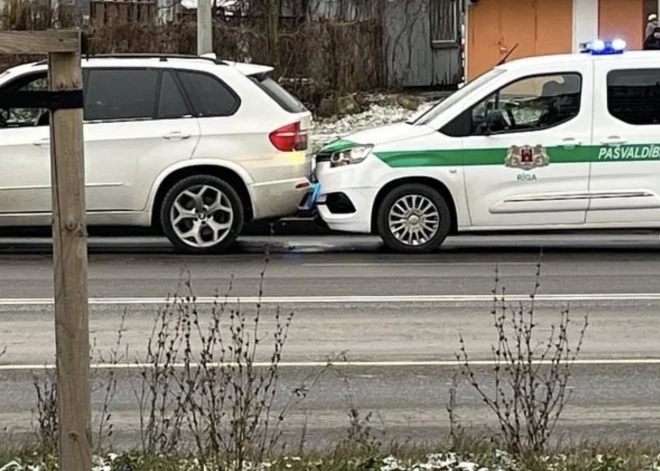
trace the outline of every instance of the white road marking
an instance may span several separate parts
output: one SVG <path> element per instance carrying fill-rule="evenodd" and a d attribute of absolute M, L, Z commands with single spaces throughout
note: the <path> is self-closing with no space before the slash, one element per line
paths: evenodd
<path fill-rule="evenodd" d="M 291 362 L 279 362 L 279 368 L 320 368 L 329 366 L 338 367 L 378 367 L 382 368 L 403 367 L 455 367 L 460 366 L 464 363 L 454 360 L 441 360 L 435 361 L 337 361 L 323 362 L 319 361 Z M 629 359 L 578 359 L 572 363 L 576 365 L 660 365 L 660 358 L 633 358 Z M 130 370 L 153 369 L 154 363 L 123 363 L 119 364 L 99 363 L 93 363 L 89 366 L 93 369 L 106 370 Z M 0 371 L 52 370 L 57 366 L 53 364 L 6 364 L 0 366 Z M 495 362 L 491 360 L 470 360 L 470 366 L 494 366 Z M 238 365 L 230 363 L 212 363 L 207 367 L 234 367 Z M 261 368 L 271 366 L 270 362 L 255 362 L 252 366 Z M 187 366 L 183 363 L 175 363 L 169 366 L 180 370 Z M 550 364 L 550 360 L 532 362 L 536 364 Z M 200 364 L 191 364 L 190 367 L 195 368 Z"/>
<path fill-rule="evenodd" d="M 466 303 L 489 303 L 493 301 L 493 295 L 402 295 L 400 296 L 298 296 L 258 297 L 199 297 L 195 300 L 197 304 L 295 304 L 361 304 L 368 303 L 375 304 L 412 303 L 441 303 L 445 304 Z M 536 302 L 590 302 L 639 301 L 660 301 L 660 293 L 622 293 L 618 294 L 540 294 L 535 297 Z M 168 297 L 102 297 L 89 299 L 89 305 L 162 305 L 168 302 Z M 0 306 L 45 306 L 53 304 L 53 298 L 0 298 Z M 512 302 L 522 302 L 531 300 L 530 295 L 507 295 L 506 300 Z M 174 298 L 169 298 L 170 303 Z"/>
<path fill-rule="evenodd" d="M 378 267 L 391 266 L 413 267 L 417 266 L 424 267 L 430 267 L 434 266 L 443 267 L 455 267 L 462 266 L 469 267 L 489 265 L 496 266 L 529 266 L 534 267 L 538 264 L 534 262 L 454 262 L 379 262 L 371 263 L 365 262 L 361 263 L 303 263 L 302 266 L 307 267 Z"/>

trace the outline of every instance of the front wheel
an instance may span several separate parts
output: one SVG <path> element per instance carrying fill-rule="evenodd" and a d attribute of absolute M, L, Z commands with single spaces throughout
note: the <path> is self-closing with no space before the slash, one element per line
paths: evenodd
<path fill-rule="evenodd" d="M 243 229 L 244 219 L 244 210 L 239 196 L 229 184 L 219 178 L 208 175 L 186 177 L 174 185 L 165 196 L 161 210 L 161 222 L 166 236 L 177 249 L 184 252 L 201 254 L 222 252 L 232 245 Z"/>
<path fill-rule="evenodd" d="M 438 248 L 448 235 L 451 227 L 451 213 L 448 205 L 444 198 L 434 188 L 421 184 L 407 184 L 396 188 L 386 195 L 378 210 L 377 221 L 378 233 L 389 248 L 399 252 L 411 253 L 428 252 Z"/>

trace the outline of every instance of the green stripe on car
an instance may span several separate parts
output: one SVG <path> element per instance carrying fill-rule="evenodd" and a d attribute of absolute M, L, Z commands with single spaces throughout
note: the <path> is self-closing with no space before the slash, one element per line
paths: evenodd
<path fill-rule="evenodd" d="M 482 149 L 459 149 L 408 151 L 378 151 L 374 154 L 389 166 L 395 168 L 418 167 L 496 165 L 504 165 L 509 152 L 508 148 L 499 148 L 495 149 L 486 148 Z M 560 163 L 618 162 L 629 161 L 660 160 L 660 145 L 652 144 L 641 145 L 601 146 L 586 146 L 567 148 L 558 146 L 545 149 L 550 161 L 550 165 Z"/>
<path fill-rule="evenodd" d="M 320 150 L 324 153 L 329 152 L 337 152 L 346 150 L 357 146 L 358 144 L 354 143 L 354 142 L 342 139 L 329 143 Z"/>

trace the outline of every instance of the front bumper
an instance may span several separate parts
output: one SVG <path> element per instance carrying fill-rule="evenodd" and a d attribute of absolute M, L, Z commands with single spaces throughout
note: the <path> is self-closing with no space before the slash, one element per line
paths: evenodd
<path fill-rule="evenodd" d="M 315 172 L 318 182 L 314 183 L 301 202 L 299 209 L 303 211 L 314 211 L 331 230 L 344 232 L 363 233 L 372 233 L 371 220 L 373 204 L 377 194 L 377 188 L 367 187 L 357 182 L 362 182 L 360 172 L 356 172 L 354 168 L 340 168 L 330 169 L 329 163 L 323 162 L 318 165 Z"/>
<path fill-rule="evenodd" d="M 372 232 L 371 221 L 372 210 L 375 193 L 371 189 L 349 188 L 344 188 L 340 191 L 330 191 L 322 193 L 320 200 L 317 204 L 317 210 L 320 217 L 330 229 L 336 231 L 368 234 Z"/>

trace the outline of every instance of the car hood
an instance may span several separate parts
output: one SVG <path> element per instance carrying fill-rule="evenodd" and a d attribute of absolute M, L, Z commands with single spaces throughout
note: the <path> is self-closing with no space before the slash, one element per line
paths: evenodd
<path fill-rule="evenodd" d="M 334 152 L 350 148 L 359 145 L 377 145 L 409 139 L 431 134 L 435 132 L 432 128 L 422 125 L 413 125 L 402 122 L 361 131 L 356 132 L 345 136 L 324 146 L 320 152 Z"/>

